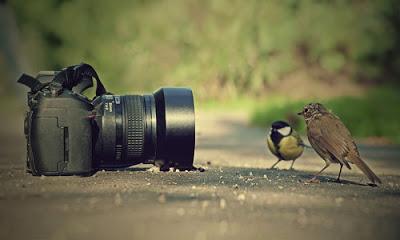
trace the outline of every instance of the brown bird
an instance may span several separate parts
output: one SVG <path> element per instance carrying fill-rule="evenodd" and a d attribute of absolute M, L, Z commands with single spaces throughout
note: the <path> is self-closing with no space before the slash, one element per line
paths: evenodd
<path fill-rule="evenodd" d="M 349 131 L 337 116 L 330 112 L 320 103 L 310 103 L 304 107 L 303 111 L 298 113 L 299 115 L 303 115 L 307 126 L 307 134 L 310 143 L 319 156 L 325 160 L 325 166 L 310 180 L 312 181 L 316 180 L 316 177 L 322 173 L 331 163 L 336 163 L 340 164 L 340 169 L 337 181 L 340 182 L 340 177 L 343 165 L 344 165 L 350 170 L 351 168 L 349 163 L 355 164 L 369 179 L 374 184 L 382 182 L 360 157 L 357 147 Z"/>

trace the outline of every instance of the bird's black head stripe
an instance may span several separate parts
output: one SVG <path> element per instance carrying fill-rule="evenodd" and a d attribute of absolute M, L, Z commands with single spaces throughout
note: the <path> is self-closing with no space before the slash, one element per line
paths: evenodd
<path fill-rule="evenodd" d="M 280 129 L 285 127 L 289 127 L 289 124 L 287 122 L 283 121 L 276 121 L 272 123 L 272 128 L 275 129 Z"/>

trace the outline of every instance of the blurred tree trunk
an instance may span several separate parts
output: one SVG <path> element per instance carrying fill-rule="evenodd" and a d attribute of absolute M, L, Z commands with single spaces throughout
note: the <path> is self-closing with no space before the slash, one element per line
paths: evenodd
<path fill-rule="evenodd" d="M 21 44 L 19 40 L 19 34 L 15 16 L 12 9 L 8 5 L 6 0 L 0 0 L 0 95 L 9 95 L 13 93 L 17 92 L 17 86 L 15 82 L 17 78 L 23 71 L 28 71 L 27 66 L 24 54 L 21 50 Z"/>

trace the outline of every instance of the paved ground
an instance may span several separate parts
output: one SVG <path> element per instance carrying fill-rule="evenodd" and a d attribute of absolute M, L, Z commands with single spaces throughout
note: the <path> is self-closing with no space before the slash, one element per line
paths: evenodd
<path fill-rule="evenodd" d="M 332 182 L 338 170 L 337 166 L 331 166 L 319 184 L 305 184 L 304 180 L 323 166 L 323 162 L 310 150 L 295 164 L 295 171 L 288 171 L 289 163 L 278 165 L 282 170 L 266 170 L 275 160 L 264 148 L 264 130 L 248 127 L 244 115 L 238 114 L 201 112 L 197 114 L 197 132 L 196 165 L 207 168 L 206 172 L 173 172 L 161 173 L 148 166 L 136 166 L 125 171 L 99 172 L 91 177 L 32 177 L 24 172 L 24 139 L 22 135 L 22 119 L 13 117 L 3 118 L 0 130 L 0 239 L 121 239 L 125 238 L 136 239 L 296 239 L 400 239 L 400 150 L 395 148 L 362 147 L 361 152 L 368 163 L 385 182 L 381 187 L 371 187 L 363 185 L 366 180 L 359 171 L 345 171 L 342 178 L 349 180 L 341 184 Z"/>

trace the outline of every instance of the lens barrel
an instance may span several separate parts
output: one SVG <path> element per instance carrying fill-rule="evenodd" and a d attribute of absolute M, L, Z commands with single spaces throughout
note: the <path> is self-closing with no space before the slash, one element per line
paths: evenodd
<path fill-rule="evenodd" d="M 94 101 L 96 112 L 96 116 L 95 120 L 97 131 L 97 136 L 95 136 L 95 160 L 99 168 L 119 168 L 142 163 L 153 163 L 159 159 L 163 165 L 174 167 L 181 169 L 191 169 L 193 165 L 194 150 L 195 144 L 195 127 L 193 95 L 191 89 L 181 88 L 162 88 L 151 95 L 127 95 L 123 96 L 115 95 L 103 95 Z"/>

